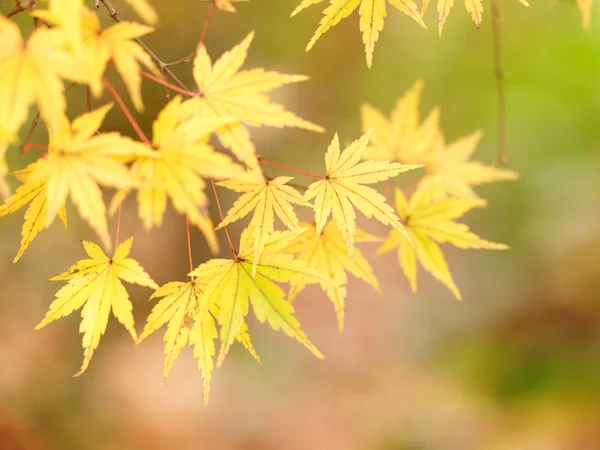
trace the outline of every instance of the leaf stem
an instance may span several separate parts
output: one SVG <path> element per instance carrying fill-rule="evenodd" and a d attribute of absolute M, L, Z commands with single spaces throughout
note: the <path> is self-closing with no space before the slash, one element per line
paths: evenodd
<path fill-rule="evenodd" d="M 502 68 L 501 51 L 500 9 L 498 0 L 492 0 L 492 33 L 494 70 L 496 82 L 498 109 L 498 123 L 497 164 L 502 165 L 507 164 L 506 147 L 506 116 L 505 107 L 504 80 L 505 76 Z"/>
<path fill-rule="evenodd" d="M 187 243 L 188 255 L 189 259 L 190 271 L 191 273 L 194 269 L 192 256 L 191 239 L 191 234 L 190 230 L 189 217 L 187 213 L 185 216 L 186 225 Z"/>
<path fill-rule="evenodd" d="M 125 103 L 112 84 L 108 80 L 105 76 L 102 76 L 102 80 L 106 87 L 108 88 L 115 99 L 129 122 L 141 140 L 141 141 L 150 146 L 152 146 L 151 142 L 144 133 L 140 126 L 131 113 L 127 107 Z"/>
<path fill-rule="evenodd" d="M 265 160 L 259 155 L 257 155 L 257 159 L 259 163 L 265 165 L 269 165 L 280 168 L 297 173 L 310 177 L 314 178 L 318 178 L 320 179 L 325 178 L 325 177 L 321 175 L 317 175 L 310 173 L 288 166 L 273 162 Z"/>
<path fill-rule="evenodd" d="M 203 45 L 206 34 L 215 4 L 215 0 L 211 0 L 210 2 L 204 22 L 203 27 L 198 44 L 197 45 L 197 50 Z"/>
<path fill-rule="evenodd" d="M 23 146 L 22 147 L 22 153 L 26 153 L 29 149 L 33 148 L 42 150 L 47 151 L 48 151 L 48 145 L 44 144 L 36 143 L 29 143 Z"/>
<path fill-rule="evenodd" d="M 210 180 L 213 191 L 221 220 L 222 221 L 224 220 L 224 216 L 221 207 L 219 199 L 217 193 L 216 189 L 215 184 L 212 178 L 210 178 Z M 224 226 L 223 228 L 226 235 L 227 239 L 230 249 L 231 252 L 235 259 L 238 256 L 234 248 L 230 235 L 228 231 L 227 226 Z"/>
<path fill-rule="evenodd" d="M 190 91 L 186 89 L 183 89 L 168 82 L 146 71 L 140 70 L 140 74 L 145 77 L 172 90 L 180 93 L 187 96 L 191 97 L 195 97 L 200 95 L 200 94 Z"/>
<path fill-rule="evenodd" d="M 119 203 L 117 215 L 117 221 L 115 243 L 115 248 L 117 248 L 119 244 L 119 239 L 121 223 L 122 206 L 122 202 L 120 201 Z"/>

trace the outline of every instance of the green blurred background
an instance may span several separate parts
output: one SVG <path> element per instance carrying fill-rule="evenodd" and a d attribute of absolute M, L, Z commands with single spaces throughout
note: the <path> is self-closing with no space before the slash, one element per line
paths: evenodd
<path fill-rule="evenodd" d="M 183 351 L 165 385 L 161 387 L 163 341 L 160 332 L 136 347 L 122 327 L 112 320 L 86 375 L 73 379 L 82 361 L 78 313 L 34 332 L 60 283 L 47 281 L 84 255 L 79 240 L 96 238 L 71 207 L 68 233 L 57 223 L 37 238 L 17 265 L 10 264 L 18 248 L 22 212 L 0 220 L 0 450 L 302 449 L 459 450 L 600 450 L 600 31 L 600 19 L 594 6 L 590 31 L 583 31 L 578 10 L 572 3 L 534 1 L 530 10 L 510 0 L 502 2 L 502 43 L 506 85 L 509 167 L 521 173 L 519 182 L 498 183 L 477 189 L 489 202 L 489 208 L 469 214 L 466 221 L 483 237 L 511 245 L 508 252 L 485 252 L 444 249 L 465 301 L 459 304 L 441 284 L 420 272 L 420 294 L 412 296 L 393 253 L 374 258 L 374 245 L 363 246 L 386 293 L 382 296 L 353 278 L 350 283 L 344 335 L 338 336 L 332 304 L 315 288 L 306 290 L 295 304 L 305 331 L 327 356 L 318 361 L 298 344 L 249 317 L 250 332 L 264 363 L 259 365 L 239 347 L 215 374 L 208 408 L 202 408 L 202 382 L 189 348 Z M 256 35 L 246 65 L 309 75 L 310 81 L 281 89 L 272 96 L 298 114 L 328 128 L 324 135 L 294 130 L 252 129 L 258 151 L 269 159 L 311 171 L 322 171 L 324 152 L 335 130 L 348 142 L 360 134 L 359 104 L 367 101 L 388 113 L 397 99 L 418 78 L 425 80 L 422 114 L 438 104 L 442 110 L 441 124 L 448 141 L 482 128 L 486 136 L 473 157 L 491 164 L 495 161 L 497 108 L 493 73 L 490 4 L 486 0 L 483 27 L 477 30 L 459 1 L 455 6 L 439 39 L 434 4 L 425 16 L 428 32 L 391 7 L 376 50 L 373 68 L 367 71 L 356 13 L 327 33 L 308 54 L 303 52 L 323 10 L 316 5 L 290 20 L 295 0 L 253 0 L 238 4 L 238 14 L 214 12 L 205 43 L 214 58 L 255 29 Z M 184 219 L 170 211 L 161 230 L 144 233 L 131 201 L 125 204 L 121 236 L 136 236 L 133 253 L 159 284 L 185 278 L 187 263 Z M 198 41 L 208 2 L 153 0 L 161 18 L 158 29 L 145 41 L 166 62 L 188 55 Z M 145 129 L 164 103 L 162 87 L 143 82 L 147 113 L 139 118 Z M 139 330 L 150 309 L 148 289 L 130 288 Z M 84 89 L 75 87 L 68 95 L 73 116 L 85 110 Z M 192 236 L 196 265 L 210 257 L 199 233 Z M 132 134 L 123 116 L 115 108 L 105 125 Z M 12 169 L 22 167 L 36 155 L 21 156 L 13 148 L 9 161 Z M 190 65 L 174 68 L 186 85 L 193 86 Z M 386 229 L 363 220 L 360 225 L 381 236 Z M 122 1 L 113 0 L 122 17 L 134 17 Z M 32 20 L 22 14 L 14 18 L 29 32 Z M 8 0 L 0 0 L 0 8 L 6 12 L 14 5 Z M 234 198 L 222 191 L 222 200 L 228 208 Z M 33 140 L 45 142 L 41 126 Z M 101 8 L 103 24 L 111 21 Z M 111 68 L 111 80 L 121 85 Z"/>

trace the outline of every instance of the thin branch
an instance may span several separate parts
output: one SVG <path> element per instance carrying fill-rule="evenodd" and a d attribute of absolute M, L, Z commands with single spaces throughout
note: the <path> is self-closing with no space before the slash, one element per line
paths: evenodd
<path fill-rule="evenodd" d="M 150 146 L 152 146 L 151 142 L 144 133 L 140 126 L 131 113 L 127 107 L 125 103 L 113 85 L 109 82 L 105 76 L 102 76 L 102 80 L 106 87 L 108 88 L 115 99 L 129 122 L 141 140 L 141 141 Z"/>
<path fill-rule="evenodd" d="M 22 147 L 22 153 L 26 153 L 28 150 L 33 148 L 42 150 L 47 151 L 48 151 L 48 146 L 47 144 L 33 143 L 29 143 L 23 146 Z"/>
<path fill-rule="evenodd" d="M 215 5 L 215 1 L 211 0 L 210 4 L 209 4 L 203 27 L 198 44 L 197 45 L 197 50 L 202 46 L 204 41 L 213 10 Z"/>
<path fill-rule="evenodd" d="M 89 113 L 92 109 L 91 98 L 91 91 L 89 86 L 86 86 L 86 102 L 87 110 Z"/>
<path fill-rule="evenodd" d="M 187 214 L 185 215 L 186 225 L 187 243 L 189 262 L 190 267 L 190 271 L 191 273 L 194 269 L 192 256 L 191 239 L 191 234 L 190 229 L 189 218 Z"/>
<path fill-rule="evenodd" d="M 322 179 L 326 177 L 319 175 L 317 175 L 310 173 L 281 164 L 269 161 L 263 159 L 262 156 L 257 155 L 258 162 L 261 164 L 265 165 L 269 165 L 284 169 L 290 171 L 298 173 L 309 177 Z"/>
<path fill-rule="evenodd" d="M 115 240 L 115 248 L 117 248 L 119 244 L 119 239 L 121 223 L 122 204 L 121 200 L 119 203 L 117 217 L 116 235 Z"/>
<path fill-rule="evenodd" d="M 17 14 L 26 10 L 36 3 L 35 2 L 34 0 L 29 0 L 31 1 L 19 1 L 14 8 L 5 14 L 4 13 L 4 17 L 9 18 Z"/>
<path fill-rule="evenodd" d="M 492 30 L 493 52 L 494 70 L 496 81 L 498 109 L 498 132 L 497 164 L 502 165 L 507 164 L 506 147 L 506 118 L 505 105 L 504 82 L 504 73 L 502 68 L 501 51 L 500 10 L 498 0 L 492 0 Z"/>
<path fill-rule="evenodd" d="M 212 178 L 210 180 L 217 205 L 219 213 L 222 222 L 224 218 L 219 200 L 216 189 L 215 184 Z M 223 227 L 223 228 L 226 235 L 227 239 L 230 249 L 231 252 L 235 259 L 238 256 L 235 250 L 230 236 L 228 230 L 226 226 Z"/>
<path fill-rule="evenodd" d="M 145 77 L 156 82 L 157 83 L 169 88 L 170 89 L 177 92 L 190 97 L 195 97 L 201 95 L 201 94 L 190 91 L 171 84 L 160 78 L 146 71 L 140 70 L 140 74 Z"/>
<path fill-rule="evenodd" d="M 165 73 L 177 84 L 182 88 L 187 90 L 187 88 L 184 84 L 168 67 L 142 40 L 138 38 L 134 38 L 134 41 L 137 42 L 159 67 L 160 71 Z M 122 20 L 115 9 L 108 0 L 100 0 L 102 4 L 106 7 L 110 17 L 116 22 L 122 22 Z"/>
<path fill-rule="evenodd" d="M 166 63 L 165 66 L 170 67 L 178 65 L 184 64 L 193 60 L 196 54 L 197 53 L 193 52 L 183 58 L 180 59 L 170 63 Z"/>

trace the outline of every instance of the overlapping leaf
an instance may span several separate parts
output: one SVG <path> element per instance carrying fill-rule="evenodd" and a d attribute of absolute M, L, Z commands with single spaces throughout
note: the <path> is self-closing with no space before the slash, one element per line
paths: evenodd
<path fill-rule="evenodd" d="M 424 269 L 445 285 L 458 299 L 462 298 L 449 270 L 447 263 L 438 243 L 448 243 L 463 249 L 507 249 L 506 245 L 488 241 L 481 238 L 469 230 L 469 226 L 455 221 L 473 208 L 483 206 L 484 202 L 479 200 L 450 198 L 439 200 L 434 199 L 435 189 L 431 183 L 425 182 L 420 185 L 408 202 L 401 190 L 397 188 L 395 194 L 396 208 L 414 245 L 409 244 L 404 235 L 400 234 L 397 230 L 393 230 L 377 252 L 379 254 L 398 248 L 398 256 L 401 268 L 409 280 L 413 292 L 417 291 L 417 258 Z"/>
<path fill-rule="evenodd" d="M 372 188 L 364 185 L 384 181 L 401 173 L 420 167 L 419 165 L 406 165 L 384 161 L 361 161 L 366 150 L 372 130 L 370 130 L 359 139 L 355 141 L 342 152 L 340 146 L 338 135 L 336 134 L 325 155 L 326 168 L 327 172 L 324 177 L 310 185 L 305 193 L 305 200 L 309 201 L 314 198 L 314 205 L 317 234 L 321 233 L 331 214 L 352 256 L 354 245 L 354 238 L 356 231 L 356 208 L 369 218 L 373 217 L 384 225 L 389 225 L 403 232 L 403 226 L 390 205 L 386 203 L 386 198 Z"/>
<path fill-rule="evenodd" d="M 381 111 L 368 104 L 362 104 L 361 109 L 362 129 L 364 133 L 373 127 L 370 143 L 365 154 L 365 159 L 374 160 L 380 160 L 410 164 L 421 164 L 426 162 L 426 157 L 436 149 L 440 113 L 439 108 L 432 109 L 426 118 L 420 124 L 419 103 L 424 84 L 421 80 L 417 80 L 413 85 L 398 101 L 388 120 Z"/>
<path fill-rule="evenodd" d="M 255 174 L 250 178 L 238 181 L 224 181 L 216 184 L 237 192 L 244 193 L 236 201 L 223 220 L 216 229 L 219 229 L 246 216 L 253 211 L 253 215 L 249 226 L 253 232 L 253 248 L 254 256 L 252 273 L 255 277 L 257 265 L 265 245 L 274 229 L 275 214 L 288 229 L 293 230 L 298 228 L 299 222 L 292 205 L 305 203 L 301 194 L 285 183 L 292 181 L 293 177 L 278 177 L 272 180 L 267 180 L 260 174 Z"/>
<path fill-rule="evenodd" d="M 370 265 L 358 249 L 354 250 L 353 256 L 350 256 L 349 251 L 334 223 L 330 220 L 321 233 L 317 234 L 316 226 L 303 223 L 299 225 L 307 230 L 289 245 L 286 251 L 295 254 L 297 259 L 305 262 L 321 274 L 334 282 L 319 282 L 320 286 L 334 305 L 338 322 L 339 333 L 343 333 L 345 300 L 347 293 L 347 271 L 379 291 L 379 284 Z M 372 236 L 357 228 L 356 242 L 370 242 L 381 241 L 376 237 Z M 302 283 L 292 283 L 288 299 L 291 301 L 305 288 L 306 284 Z"/>
<path fill-rule="evenodd" d="M 118 245 L 112 258 L 105 255 L 99 246 L 91 242 L 82 241 L 89 258 L 81 260 L 66 272 L 50 280 L 69 280 L 56 294 L 56 298 L 51 304 L 49 310 L 44 318 L 36 327 L 36 330 L 83 307 L 82 312 L 82 321 L 79 329 L 83 336 L 84 360 L 78 376 L 86 370 L 107 326 L 111 309 L 116 319 L 122 324 L 135 340 L 137 339 L 132 312 L 132 304 L 121 280 L 155 289 L 159 288 L 135 259 L 128 258 L 133 242 L 133 237 Z"/>
<path fill-rule="evenodd" d="M 132 166 L 132 173 L 141 180 L 137 195 L 138 213 L 147 231 L 162 224 L 168 198 L 179 213 L 188 215 L 190 221 L 203 232 L 212 251 L 216 252 L 218 247 L 213 225 L 206 209 L 208 201 L 205 191 L 206 184 L 202 177 L 219 179 L 245 177 L 247 173 L 226 155 L 216 152 L 208 143 L 210 134 L 233 119 L 225 117 L 199 117 L 194 114 L 194 108 L 187 102 L 182 102 L 180 97 L 176 97 L 160 112 L 153 125 L 153 141 L 154 152 L 148 152 L 135 160 Z M 112 201 L 111 212 L 115 211 L 119 203 L 128 192 L 123 190 Z"/>
<path fill-rule="evenodd" d="M 160 299 L 151 312 L 143 332 L 140 336 L 139 341 L 144 339 L 167 323 L 167 328 L 164 336 L 165 346 L 164 352 L 165 356 L 163 378 L 164 383 L 182 348 L 189 343 L 194 348 L 193 355 L 198 361 L 198 366 L 204 381 L 204 402 L 208 403 L 211 375 L 214 367 L 215 345 L 215 340 L 218 336 L 214 316 L 218 317 L 220 310 L 216 304 L 209 310 L 200 315 L 199 310 L 207 280 L 199 279 L 193 279 L 188 282 L 170 282 L 162 286 L 149 299 Z M 235 338 L 244 345 L 255 358 L 260 362 L 248 336 L 246 324 L 243 324 L 241 330 Z"/>
<path fill-rule="evenodd" d="M 218 317 L 221 344 L 217 364 L 221 365 L 232 343 L 243 328 L 245 316 L 248 314 L 250 302 L 256 316 L 261 323 L 267 321 L 272 328 L 279 330 L 296 339 L 321 359 L 322 355 L 301 329 L 300 325 L 294 315 L 294 309 L 290 303 L 285 300 L 285 292 L 274 282 L 295 282 L 312 283 L 327 281 L 319 272 L 302 261 L 294 259 L 292 255 L 283 251 L 287 245 L 302 233 L 302 229 L 291 231 L 272 233 L 269 240 L 257 265 L 256 276 L 252 277 L 252 262 L 254 258 L 252 240 L 252 231 L 246 228 L 241 237 L 240 250 L 234 259 L 213 259 L 197 267 L 190 275 L 200 280 L 207 280 L 207 284 L 199 309 L 200 318 L 216 304 L 220 309 Z"/>
<path fill-rule="evenodd" d="M 194 63 L 193 74 L 201 95 L 194 99 L 200 114 L 213 117 L 235 117 L 238 122 L 221 127 L 217 133 L 222 145 L 231 150 L 239 160 L 252 169 L 257 169 L 256 149 L 251 141 L 246 125 L 256 126 L 265 125 L 273 127 L 296 127 L 319 132 L 324 131 L 321 127 L 305 120 L 286 110 L 280 105 L 271 102 L 266 93 L 283 85 L 306 80 L 306 75 L 288 75 L 259 68 L 245 71 L 240 70 L 247 56 L 254 33 L 250 33 L 241 43 L 225 53 L 213 64 L 203 43 L 199 48 Z"/>
<path fill-rule="evenodd" d="M 362 34 L 362 39 L 365 46 L 367 65 L 371 68 L 373 57 L 374 47 L 384 26 L 384 20 L 387 14 L 386 8 L 388 2 L 397 9 L 410 17 L 424 28 L 427 28 L 422 19 L 417 6 L 413 0 L 378 0 L 331 0 L 323 12 L 323 16 L 315 33 L 308 44 L 306 50 L 309 51 L 320 37 L 331 28 L 350 15 L 358 8 L 360 17 L 359 27 Z M 320 3 L 325 0 L 303 0 L 300 4 L 292 13 L 292 17 L 309 6 Z"/>
<path fill-rule="evenodd" d="M 462 198 L 479 199 L 478 195 L 473 191 L 472 187 L 491 182 L 518 179 L 518 172 L 486 165 L 478 161 L 469 161 L 483 135 L 478 131 L 471 135 L 459 139 L 445 146 L 442 135 L 438 137 L 437 150 L 430 155 L 427 160 L 427 168 L 429 175 L 425 178 L 435 186 L 436 197 L 444 197 L 451 196 Z"/>

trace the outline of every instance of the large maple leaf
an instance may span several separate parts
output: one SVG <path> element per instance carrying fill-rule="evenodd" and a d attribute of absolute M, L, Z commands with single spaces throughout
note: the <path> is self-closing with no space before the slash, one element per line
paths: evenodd
<path fill-rule="evenodd" d="M 437 137 L 439 133 L 439 122 L 440 112 L 439 108 L 432 109 L 425 119 L 420 123 L 419 105 L 424 83 L 419 79 L 403 96 L 399 98 L 388 120 L 381 111 L 368 104 L 362 104 L 361 109 L 361 121 L 363 133 L 373 128 L 370 142 L 365 154 L 365 159 L 374 160 L 380 160 L 410 164 L 421 164 L 426 162 L 426 157 L 436 149 Z"/>
<path fill-rule="evenodd" d="M 359 25 L 365 47 L 367 64 L 370 68 L 372 64 L 374 47 L 384 26 L 384 20 L 387 14 L 386 9 L 386 3 L 388 2 L 397 9 L 406 14 L 424 28 L 426 28 L 418 8 L 413 0 L 378 0 L 330 0 L 329 4 L 324 11 L 318 27 L 308 44 L 306 50 L 309 51 L 320 37 L 331 28 L 350 15 L 358 8 L 360 17 Z M 303 0 L 299 6 L 292 12 L 292 17 L 309 6 L 320 3 L 325 0 Z"/>
<path fill-rule="evenodd" d="M 135 259 L 128 258 L 133 242 L 133 237 L 117 246 L 113 257 L 108 257 L 97 244 L 86 241 L 81 241 L 89 258 L 81 260 L 67 271 L 50 280 L 70 280 L 56 294 L 56 298 L 51 304 L 49 310 L 44 318 L 35 328 L 39 329 L 60 318 L 68 315 L 82 307 L 82 320 L 79 330 L 83 334 L 84 362 L 77 375 L 82 374 L 88 367 L 92 357 L 107 327 L 111 309 L 116 319 L 122 324 L 135 340 L 137 339 L 132 312 L 132 304 L 121 280 L 155 289 L 159 288 Z"/>
<path fill-rule="evenodd" d="M 315 226 L 301 222 L 300 226 L 308 229 L 291 244 L 285 251 L 295 254 L 297 259 L 305 262 L 324 276 L 336 283 L 320 282 L 320 286 L 334 305 L 338 323 L 338 329 L 341 335 L 343 330 L 344 320 L 345 299 L 347 294 L 348 272 L 379 290 L 379 283 L 370 265 L 359 250 L 355 249 L 351 257 L 348 249 L 334 223 L 330 221 L 324 228 L 322 233 L 318 234 Z M 374 242 L 382 240 L 368 234 L 361 229 L 357 229 L 356 242 Z M 289 295 L 290 302 L 307 286 L 303 283 L 292 283 Z"/>
<path fill-rule="evenodd" d="M 254 33 L 250 33 L 242 42 L 226 52 L 213 64 L 203 43 L 199 48 L 194 63 L 193 75 L 201 94 L 195 99 L 200 114 L 215 117 L 235 117 L 239 123 L 227 125 L 218 130 L 218 136 L 223 146 L 231 150 L 239 160 L 252 169 L 258 169 L 255 145 L 250 141 L 250 135 L 246 126 L 296 127 L 318 132 L 322 132 L 323 128 L 303 119 L 288 111 L 282 106 L 271 102 L 266 93 L 283 85 L 306 80 L 307 76 L 282 74 L 272 71 L 267 71 L 261 68 L 244 71 L 240 70 L 247 56 Z"/>
<path fill-rule="evenodd" d="M 106 221 L 106 210 L 99 185 L 123 189 L 133 186 L 137 181 L 124 164 L 137 156 L 152 152 L 142 144 L 115 132 L 95 134 L 112 105 L 108 104 L 91 112 L 82 114 L 71 123 L 64 117 L 59 131 L 50 135 L 47 157 L 38 160 L 29 177 L 28 183 L 45 182 L 46 212 L 46 226 L 50 225 L 69 196 L 77 207 L 79 213 L 99 235 L 105 247 L 110 248 L 111 244 Z"/>
<path fill-rule="evenodd" d="M 361 161 L 364 155 L 370 138 L 371 129 L 360 138 L 354 142 L 342 152 L 340 146 L 338 135 L 336 134 L 325 155 L 326 169 L 327 173 L 319 180 L 311 184 L 305 192 L 305 200 L 309 201 L 314 198 L 314 205 L 317 234 L 321 233 L 331 214 L 352 256 L 356 227 L 356 208 L 369 218 L 373 217 L 384 225 L 389 225 L 403 232 L 403 226 L 390 205 L 386 203 L 385 197 L 372 188 L 364 185 L 383 181 L 402 173 L 422 166 L 419 165 L 406 165 L 384 161 Z"/>
<path fill-rule="evenodd" d="M 400 189 L 396 188 L 395 194 L 396 208 L 414 245 L 409 244 L 405 236 L 393 230 L 376 253 L 381 254 L 398 248 L 398 256 L 401 267 L 408 279 L 412 290 L 416 293 L 417 287 L 416 263 L 417 258 L 424 269 L 445 285 L 460 301 L 462 297 L 452 277 L 442 251 L 437 243 L 448 243 L 463 249 L 508 249 L 506 245 L 488 241 L 481 238 L 469 230 L 469 226 L 455 221 L 473 208 L 484 206 L 484 202 L 479 200 L 451 198 L 435 200 L 435 188 L 431 183 L 425 182 L 420 184 L 409 202 Z"/>
<path fill-rule="evenodd" d="M 294 177 L 278 177 L 272 180 L 267 180 L 260 173 L 255 173 L 252 177 L 245 180 L 233 181 L 224 181 L 216 184 L 237 192 L 244 193 L 236 201 L 223 220 L 216 228 L 219 229 L 246 216 L 254 210 L 250 225 L 254 234 L 252 238 L 254 255 L 252 275 L 256 273 L 257 264 L 260 258 L 265 245 L 274 229 L 275 214 L 289 230 L 296 230 L 300 224 L 292 204 L 305 204 L 303 196 L 292 187 L 286 184 L 291 181 Z"/>
<path fill-rule="evenodd" d="M 295 338 L 319 358 L 323 357 L 321 353 L 307 337 L 294 315 L 294 308 L 285 298 L 285 292 L 274 282 L 295 282 L 314 283 L 328 280 L 304 262 L 297 260 L 290 254 L 282 250 L 304 230 L 300 229 L 294 231 L 274 232 L 265 246 L 261 257 L 257 265 L 256 276 L 252 277 L 252 262 L 254 258 L 252 247 L 252 232 L 247 227 L 242 234 L 240 242 L 240 249 L 234 259 L 213 259 L 197 267 L 190 275 L 199 279 L 208 280 L 199 309 L 200 318 L 215 304 L 220 308 L 218 319 L 221 343 L 217 365 L 222 363 L 236 337 L 242 329 L 251 303 L 257 319 L 261 322 L 267 321 L 271 327 Z"/>

